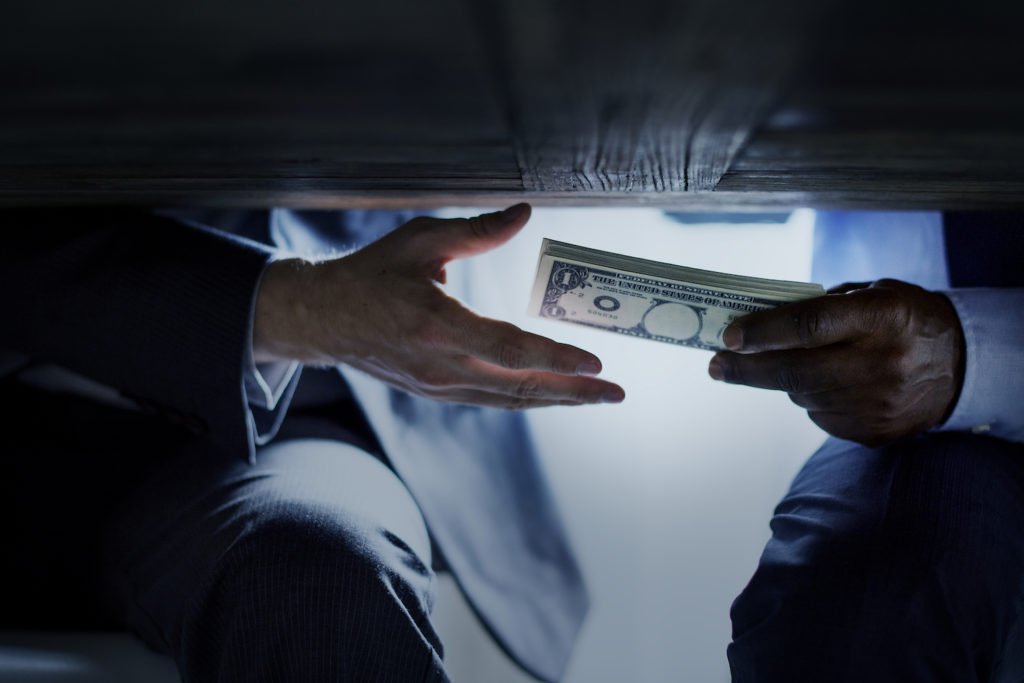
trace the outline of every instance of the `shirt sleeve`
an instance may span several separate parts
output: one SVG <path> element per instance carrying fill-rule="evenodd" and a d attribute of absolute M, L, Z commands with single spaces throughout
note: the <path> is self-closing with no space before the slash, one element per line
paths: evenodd
<path fill-rule="evenodd" d="M 243 385 L 249 413 L 248 420 L 255 445 L 264 445 L 273 439 L 282 423 L 301 374 L 301 364 L 296 361 L 287 361 L 256 364 L 253 352 L 253 341 L 256 301 L 263 275 L 266 270 L 266 266 L 253 292 L 249 315 L 248 336 L 243 364 Z M 267 265 L 281 257 L 278 253 L 268 261 Z"/>
<path fill-rule="evenodd" d="M 268 410 L 274 410 L 279 403 L 299 366 L 298 361 L 267 363 L 255 363 L 252 358 L 251 351 L 246 364 L 244 377 L 247 401 L 253 406 Z"/>
<path fill-rule="evenodd" d="M 970 431 L 1024 443 L 1024 288 L 978 288 L 974 289 L 954 289 L 943 292 L 953 304 L 959 316 L 965 339 L 965 376 L 957 404 L 941 430 Z"/>
<path fill-rule="evenodd" d="M 229 458 L 254 457 L 251 418 L 245 397 L 243 361 L 250 331 L 253 291 L 273 251 L 266 245 L 198 225 L 135 209 L 19 209 L 3 210 L 4 248 L 0 250 L 0 299 L 6 320 L 17 320 L 17 325 L 0 325 L 0 346 L 44 364 L 58 366 L 109 389 L 182 427 L 191 437 L 209 444 L 211 455 Z"/>
<path fill-rule="evenodd" d="M 297 362 L 255 363 L 252 356 L 250 328 L 250 340 L 243 369 L 244 390 L 249 412 L 249 421 L 255 445 L 260 446 L 269 442 L 277 433 L 286 413 L 300 376 L 301 365 Z"/>

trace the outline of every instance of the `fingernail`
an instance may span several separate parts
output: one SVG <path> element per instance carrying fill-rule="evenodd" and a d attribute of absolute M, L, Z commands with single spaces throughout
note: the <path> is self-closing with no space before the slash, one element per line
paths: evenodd
<path fill-rule="evenodd" d="M 722 381 L 725 377 L 725 371 L 723 363 L 715 356 L 710 362 L 708 369 L 708 372 L 711 378 L 717 381 Z"/>
<path fill-rule="evenodd" d="M 599 362 L 588 360 L 579 364 L 576 369 L 576 374 L 581 375 L 597 375 L 601 372 L 602 368 Z"/>
<path fill-rule="evenodd" d="M 527 207 L 526 203 L 519 203 L 508 208 L 502 211 L 499 215 L 500 220 L 504 223 L 511 223 L 517 221 L 523 214 Z"/>
<path fill-rule="evenodd" d="M 618 403 L 623 401 L 625 397 L 624 391 L 620 388 L 606 390 L 602 395 L 601 400 L 605 403 Z"/>
<path fill-rule="evenodd" d="M 731 325 L 723 332 L 723 341 L 726 347 L 732 350 L 738 350 L 742 347 L 743 339 L 742 329 L 735 325 Z"/>

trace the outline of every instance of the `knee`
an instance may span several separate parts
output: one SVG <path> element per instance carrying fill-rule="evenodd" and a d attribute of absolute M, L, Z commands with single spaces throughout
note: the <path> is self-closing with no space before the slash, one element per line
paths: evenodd
<path fill-rule="evenodd" d="M 824 600 L 830 592 L 857 591 L 857 585 L 880 571 L 921 579 L 940 573 L 962 574 L 976 564 L 977 560 L 1001 547 L 990 537 L 986 548 L 971 554 L 967 549 L 979 543 L 979 529 L 998 520 L 989 498 L 995 477 L 991 463 L 975 463 L 959 439 L 938 435 L 874 449 L 832 440 L 809 460 L 771 518 L 772 534 L 747 593 L 773 599 L 815 593 Z"/>
<path fill-rule="evenodd" d="M 732 607 L 734 641 L 728 653 L 736 671 L 747 671 L 752 667 L 785 670 L 796 665 L 790 656 L 797 643 L 813 642 L 820 656 L 804 662 L 819 674 L 851 653 L 851 642 L 869 649 L 884 643 L 901 642 L 906 653 L 921 654 L 937 643 L 1000 642 L 1024 572 L 1024 461 L 1017 446 L 969 435 L 935 434 L 874 450 L 835 443 L 812 457 L 772 519 L 773 534 L 752 579 Z M 789 680 L 826 679 L 822 676 L 789 676 Z M 878 659 L 884 659 L 885 648 L 878 650 Z"/>
<path fill-rule="evenodd" d="M 771 523 L 773 532 L 753 579 L 734 604 L 733 619 L 743 632 L 786 605 L 799 604 L 810 610 L 824 609 L 831 614 L 863 614 L 864 595 L 884 596 L 874 614 L 897 617 L 905 602 L 926 595 L 941 595 L 951 612 L 970 611 L 971 605 L 992 604 L 1019 589 L 1019 577 L 1024 568 L 1024 462 L 1015 446 L 961 434 L 934 434 L 876 449 L 833 443 L 814 455 L 778 507 Z"/>
<path fill-rule="evenodd" d="M 1024 511 L 1024 468 L 1014 445 L 990 438 L 957 433 L 932 434 L 881 449 L 880 455 L 893 463 L 884 516 L 879 525 L 878 536 L 888 541 L 890 551 L 900 555 L 909 555 L 948 574 L 963 574 L 966 580 L 975 572 L 979 561 L 1007 562 L 1008 557 L 1002 557 L 1024 530 L 1024 524 L 1017 522 Z"/>
<path fill-rule="evenodd" d="M 192 603 L 184 622 L 179 662 L 184 672 L 204 672 L 193 677 L 227 681 L 280 680 L 406 680 L 442 655 L 442 645 L 430 622 L 434 585 L 432 572 L 401 539 L 393 533 L 357 519 L 341 519 L 336 513 L 300 504 L 277 504 L 245 523 L 245 529 L 223 553 Z"/>
<path fill-rule="evenodd" d="M 1024 511 L 1024 461 L 1017 446 L 1000 441 L 966 434 L 931 434 L 873 449 L 842 442 L 831 442 L 811 458 L 772 518 L 773 544 L 799 560 L 859 557 L 883 551 L 889 563 L 919 560 L 930 564 L 955 563 L 959 557 L 971 564 L 1006 545 L 996 540 L 1007 535 L 1007 518 L 1017 520 Z"/>
<path fill-rule="evenodd" d="M 219 530 L 223 549 L 212 572 L 225 590 L 240 586 L 255 586 L 269 599 L 287 603 L 315 600 L 348 610 L 397 608 L 416 613 L 430 610 L 434 596 L 429 541 L 420 511 L 400 481 L 374 457 L 328 442 L 288 442 L 262 452 L 256 470 L 243 491 L 236 493 L 229 516 Z"/>
<path fill-rule="evenodd" d="M 235 590 L 256 590 L 266 601 L 279 603 L 279 608 L 316 601 L 325 610 L 342 608 L 349 610 L 382 608 L 376 602 L 393 603 L 395 595 L 421 603 L 429 610 L 432 599 L 433 575 L 426 563 L 396 534 L 365 519 L 344 516 L 335 510 L 299 503 L 276 503 L 252 517 L 218 563 L 220 580 Z"/>
<path fill-rule="evenodd" d="M 302 566 L 315 567 L 337 563 L 344 564 L 347 571 L 370 571 L 377 562 L 368 529 L 325 516 L 298 504 L 273 504 L 253 513 L 220 562 L 227 572 L 237 574 L 252 574 L 265 581 L 272 572 L 289 571 Z"/>

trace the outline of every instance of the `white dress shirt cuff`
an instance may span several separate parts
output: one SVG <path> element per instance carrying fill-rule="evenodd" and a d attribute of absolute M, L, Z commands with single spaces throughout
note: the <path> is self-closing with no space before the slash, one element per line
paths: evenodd
<path fill-rule="evenodd" d="M 275 410 L 299 366 L 297 361 L 254 364 L 250 351 L 244 371 L 244 376 L 246 399 L 250 405 L 268 410 Z"/>
<path fill-rule="evenodd" d="M 287 411 L 301 365 L 298 361 L 286 361 L 262 363 L 257 364 L 254 359 L 253 346 L 256 301 L 263 275 L 266 271 L 266 265 L 252 297 L 249 321 L 248 340 L 243 361 L 243 380 L 244 394 L 249 410 L 249 419 L 256 445 L 264 445 L 274 437 Z M 289 256 L 285 253 L 277 253 L 268 261 L 267 267 L 272 261 Z M 253 414 L 255 408 L 260 414 L 259 418 Z"/>
<path fill-rule="evenodd" d="M 944 291 L 958 313 L 965 338 L 965 374 L 958 403 L 941 430 L 970 431 L 1024 443 L 1024 323 L 1024 288 L 976 288 Z"/>

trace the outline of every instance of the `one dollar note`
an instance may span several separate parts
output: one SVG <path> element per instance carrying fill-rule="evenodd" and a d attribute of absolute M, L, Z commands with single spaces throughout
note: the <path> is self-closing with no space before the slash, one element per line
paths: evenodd
<path fill-rule="evenodd" d="M 751 312 L 772 308 L 785 303 L 824 295 L 821 285 L 750 277 L 696 269 L 631 257 L 546 239 L 543 242 L 529 309 L 530 315 L 598 328 L 626 335 L 708 350 L 723 350 L 722 333 L 733 320 Z"/>

